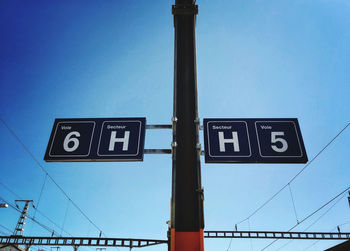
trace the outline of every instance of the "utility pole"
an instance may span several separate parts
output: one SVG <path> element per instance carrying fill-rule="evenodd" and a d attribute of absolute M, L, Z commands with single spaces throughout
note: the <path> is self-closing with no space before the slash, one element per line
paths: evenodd
<path fill-rule="evenodd" d="M 29 205 L 34 200 L 15 200 L 16 204 L 18 202 L 25 202 L 25 205 L 22 211 L 16 226 L 13 235 L 16 236 L 23 236 L 25 221 L 25 220 L 27 216 Z M 17 204 L 16 205 L 17 207 Z"/>
<path fill-rule="evenodd" d="M 24 230 L 24 226 L 26 223 L 25 221 L 26 219 L 29 207 L 29 204 L 34 201 L 32 200 L 15 200 L 16 206 L 18 208 L 17 202 L 25 202 L 25 204 L 18 221 L 14 231 L 13 234 L 13 236 L 23 236 Z M 25 247 L 25 251 L 29 251 L 30 247 L 30 244 L 26 244 Z"/>
<path fill-rule="evenodd" d="M 203 203 L 203 191 L 201 183 L 201 177 L 200 156 L 201 148 L 199 138 L 199 131 L 200 121 L 198 117 L 197 85 L 196 68 L 196 55 L 195 34 L 196 16 L 198 12 L 198 7 L 195 3 L 195 0 L 175 0 L 175 5 L 172 6 L 172 12 L 174 17 L 175 39 L 174 82 L 173 127 L 172 159 L 172 190 L 171 213 L 171 251 L 204 251 L 204 226 Z"/>

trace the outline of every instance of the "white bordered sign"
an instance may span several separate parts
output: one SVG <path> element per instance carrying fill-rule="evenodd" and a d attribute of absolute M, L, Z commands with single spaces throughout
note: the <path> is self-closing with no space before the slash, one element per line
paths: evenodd
<path fill-rule="evenodd" d="M 204 119 L 204 124 L 205 161 L 208 163 L 307 163 L 307 157 L 297 118 L 291 119 Z"/>
<path fill-rule="evenodd" d="M 146 118 L 110 118 L 106 119 L 100 118 L 93 119 L 56 119 L 53 128 L 44 158 L 45 161 L 142 161 L 143 159 Z"/>

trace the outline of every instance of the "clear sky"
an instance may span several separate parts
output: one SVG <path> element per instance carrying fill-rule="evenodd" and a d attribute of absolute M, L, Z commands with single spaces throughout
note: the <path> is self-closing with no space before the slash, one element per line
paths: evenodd
<path fill-rule="evenodd" d="M 46 163 L 43 158 L 55 118 L 146 117 L 148 124 L 170 124 L 172 115 L 174 31 L 171 10 L 172 1 L 157 0 L 71 1 L 47 1 L 1 0 L 0 5 L 0 116 L 15 133 L 38 161 L 91 220 L 109 237 L 121 237 L 165 239 L 170 212 L 171 178 L 171 155 L 145 155 L 143 162 L 83 163 Z M 307 152 L 310 160 L 350 122 L 350 2 L 346 0 L 293 0 L 277 1 L 245 0 L 198 0 L 199 12 L 197 19 L 197 55 L 199 114 L 201 118 L 298 118 Z M 297 174 L 305 165 L 299 164 L 206 164 L 202 158 L 202 181 L 205 193 L 205 230 L 233 230 L 236 223 L 245 219 Z M 98 236 L 99 232 L 58 189 L 5 126 L 0 121 L 0 197 L 11 202 L 18 198 L 6 189 L 3 184 L 23 199 L 33 199 L 38 209 L 55 222 L 57 227 L 31 208 L 29 214 L 61 235 L 60 227 L 74 236 Z M 290 184 L 298 220 L 302 220 L 350 185 L 349 151 L 350 129 L 346 130 Z M 255 230 L 286 231 L 297 223 L 288 186 L 263 208 L 247 220 L 238 225 L 238 230 Z M 335 231 L 338 224 L 342 231 L 350 232 L 350 210 L 346 196 L 336 200 L 294 229 L 296 231 Z M 171 148 L 171 130 L 146 131 L 146 148 Z M 280 250 L 322 250 L 340 241 L 292 241 Z M 19 216 L 16 210 L 0 208 L 0 233 L 10 234 L 3 226 L 13 231 Z M 260 250 L 272 240 L 257 240 L 233 239 L 229 250 Z M 207 251 L 228 250 L 229 240 L 206 240 L 205 247 Z M 24 235 L 50 236 L 49 232 L 28 220 Z M 266 250 L 277 250 L 288 242 L 280 240 Z M 167 250 L 164 245 L 144 250 Z"/>

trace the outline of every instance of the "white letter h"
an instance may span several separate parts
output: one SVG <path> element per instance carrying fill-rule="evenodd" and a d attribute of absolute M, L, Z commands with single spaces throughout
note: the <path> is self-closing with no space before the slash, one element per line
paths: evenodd
<path fill-rule="evenodd" d="M 123 144 L 122 150 L 125 151 L 129 150 L 128 149 L 129 139 L 130 131 L 125 131 L 125 134 L 123 138 L 116 138 L 116 131 L 112 131 L 111 134 L 110 142 L 109 147 L 109 151 L 114 151 L 116 141 L 117 142 L 122 142 Z"/>
<path fill-rule="evenodd" d="M 222 132 L 218 132 L 219 138 L 219 148 L 220 152 L 225 152 L 225 144 L 228 143 L 232 143 L 234 148 L 234 152 L 239 152 L 240 150 L 239 146 L 238 135 L 236 131 L 233 131 L 232 134 L 232 138 L 225 139 L 224 137 L 224 133 Z"/>

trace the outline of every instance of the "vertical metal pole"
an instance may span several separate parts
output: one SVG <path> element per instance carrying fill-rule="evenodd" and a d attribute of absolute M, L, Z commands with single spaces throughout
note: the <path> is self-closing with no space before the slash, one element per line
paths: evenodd
<path fill-rule="evenodd" d="M 18 202 L 25 202 L 25 204 L 18 221 L 14 231 L 13 234 L 15 236 L 23 236 L 25 222 L 26 220 L 29 207 L 29 204 L 34 201 L 32 200 L 15 200 L 16 204 Z"/>
<path fill-rule="evenodd" d="M 167 241 L 168 249 L 166 250 L 171 251 L 171 232 L 170 227 L 167 232 L 167 237 L 168 243 Z"/>
<path fill-rule="evenodd" d="M 172 12 L 174 16 L 175 39 L 174 80 L 173 140 L 172 148 L 173 160 L 171 224 L 171 251 L 204 251 L 204 239 L 203 192 L 201 182 L 200 154 L 199 131 L 200 122 L 198 117 L 196 63 L 196 57 L 195 34 L 196 16 L 198 12 L 198 7 L 195 3 L 195 0 L 175 0 L 175 4 L 172 8 Z"/>

